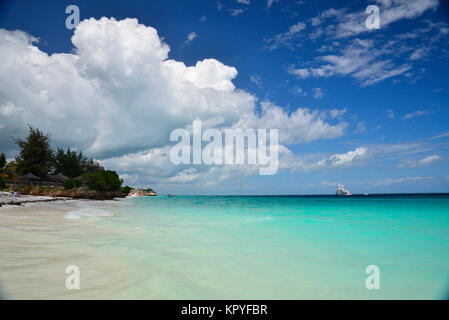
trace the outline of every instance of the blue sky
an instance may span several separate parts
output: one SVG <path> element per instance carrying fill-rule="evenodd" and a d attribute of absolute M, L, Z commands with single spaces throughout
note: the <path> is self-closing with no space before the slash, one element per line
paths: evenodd
<path fill-rule="evenodd" d="M 194 194 L 235 194 L 240 192 L 250 194 L 301 194 L 333 192 L 337 183 L 343 183 L 354 193 L 403 192 L 449 192 L 449 111 L 448 106 L 449 8 L 438 0 L 308 1 L 191 1 L 3 1 L 0 7 L 1 49 L 0 104 L 0 148 L 11 159 L 18 153 L 8 137 L 26 134 L 26 122 L 51 133 L 55 146 L 76 146 L 116 170 L 132 185 L 150 185 L 161 193 Z M 280 155 L 280 169 L 275 176 L 260 176 L 250 168 L 179 167 L 167 163 L 168 132 L 177 127 L 186 127 L 194 119 L 224 119 L 220 126 L 234 126 L 247 115 L 254 124 L 270 126 L 277 109 L 283 114 L 275 124 L 280 129 L 281 145 L 288 150 Z M 192 91 L 176 91 L 179 84 L 156 66 L 170 59 L 190 67 L 207 58 L 216 61 L 199 73 Z M 71 4 L 79 6 L 81 20 L 108 18 L 106 25 L 94 22 L 81 24 L 78 38 L 73 41 L 74 30 L 65 29 L 65 8 Z M 124 25 L 117 22 L 127 18 L 137 18 L 139 24 L 157 31 L 158 38 L 152 42 L 128 44 L 139 31 L 137 24 Z M 380 30 L 368 30 L 364 27 L 366 6 L 373 4 L 380 8 Z M 173 78 L 191 77 L 184 67 L 175 66 Z M 231 91 L 216 87 L 219 81 L 235 87 Z M 20 30 L 39 41 L 24 38 L 12 30 Z M 132 74 L 122 73 L 121 67 L 129 63 Z M 106 61 L 105 65 L 95 60 L 99 55 Z M 110 90 L 110 84 L 119 85 L 117 90 Z M 162 42 L 171 48 L 166 54 Z M 6 56 L 15 57 L 10 65 Z M 235 67 L 236 75 L 226 66 Z M 195 103 L 206 103 L 197 109 Z M 136 53 L 127 58 L 125 52 Z M 264 117 L 263 106 L 269 110 Z M 107 27 L 110 33 L 100 33 Z M 298 110 L 307 110 L 295 115 Z"/>

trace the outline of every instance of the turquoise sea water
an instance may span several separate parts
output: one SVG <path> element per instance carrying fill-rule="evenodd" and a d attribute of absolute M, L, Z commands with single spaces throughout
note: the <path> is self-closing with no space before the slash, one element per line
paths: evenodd
<path fill-rule="evenodd" d="M 449 196 L 293 197 L 228 197 L 224 196 L 192 197 L 179 196 L 174 198 L 160 197 L 125 199 L 111 209 L 106 206 L 102 209 L 115 215 L 95 222 L 100 228 L 117 232 L 86 235 L 72 241 L 82 241 L 97 250 L 127 262 L 130 266 L 119 295 L 123 298 L 196 299 L 316 299 L 364 299 L 447 298 L 449 291 Z M 367 290 L 365 267 L 376 264 L 380 270 L 380 290 Z M 90 212 L 85 207 L 81 213 Z M 70 218 L 80 213 L 75 211 Z"/>
<path fill-rule="evenodd" d="M 437 196 L 389 196 L 346 197 L 326 196 L 304 197 L 261 197 L 193 196 L 128 198 L 116 201 L 76 201 L 36 204 L 24 208 L 16 207 L 0 212 L 0 295 L 7 298 L 110 299 L 373 299 L 444 299 L 449 297 L 449 195 Z M 67 290 L 65 284 L 67 275 L 65 271 L 68 265 L 76 265 L 80 267 L 81 290 Z M 374 264 L 380 269 L 380 290 L 368 290 L 364 284 L 368 276 L 364 269 Z"/>

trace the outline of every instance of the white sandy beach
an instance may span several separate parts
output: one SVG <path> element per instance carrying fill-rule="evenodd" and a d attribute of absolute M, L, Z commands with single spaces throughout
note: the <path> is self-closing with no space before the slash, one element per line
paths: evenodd
<path fill-rule="evenodd" d="M 107 295 L 108 298 L 116 298 L 111 292 L 119 293 L 121 291 L 118 287 L 126 275 L 124 271 L 129 270 L 124 263 L 116 259 L 111 259 L 105 254 L 100 255 L 91 248 L 101 244 L 80 241 L 84 235 L 93 234 L 100 234 L 105 231 L 95 225 L 101 215 L 95 215 L 95 206 L 99 206 L 102 202 L 85 200 L 66 200 L 47 203 L 27 203 L 21 206 L 13 205 L 4 205 L 0 210 L 0 298 L 5 299 L 82 299 L 97 298 Z M 65 270 L 68 265 L 78 265 L 81 273 L 81 290 L 68 290 L 65 286 L 66 275 Z M 22 196 L 22 200 L 45 200 L 51 197 L 44 197 Z M 86 218 L 78 219 L 84 214 Z"/>

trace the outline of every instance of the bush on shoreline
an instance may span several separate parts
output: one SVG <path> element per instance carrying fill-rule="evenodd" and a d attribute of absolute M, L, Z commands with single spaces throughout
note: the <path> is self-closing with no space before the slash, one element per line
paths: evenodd
<path fill-rule="evenodd" d="M 69 178 L 70 179 L 67 179 L 64 183 L 64 188 L 65 190 L 69 190 L 74 188 L 74 182 L 73 180 Z"/>
<path fill-rule="evenodd" d="M 73 179 L 74 187 L 77 188 L 81 187 L 82 183 L 80 179 Z"/>
<path fill-rule="evenodd" d="M 100 172 L 90 173 L 83 174 L 82 179 L 85 180 L 90 190 L 103 191 L 113 191 L 120 190 L 123 180 L 119 178 L 118 174 L 114 171 L 109 170 L 101 171 Z"/>
<path fill-rule="evenodd" d="M 128 186 L 123 186 L 125 187 L 121 187 L 120 189 L 123 193 L 128 194 L 131 192 L 132 188 Z"/>

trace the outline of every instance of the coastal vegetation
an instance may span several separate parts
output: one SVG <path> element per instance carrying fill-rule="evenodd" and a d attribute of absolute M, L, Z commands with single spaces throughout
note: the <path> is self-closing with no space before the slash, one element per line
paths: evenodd
<path fill-rule="evenodd" d="M 4 152 L 0 154 L 0 189 L 5 189 L 8 182 L 12 185 L 14 190 L 24 194 L 42 195 L 65 196 L 77 198 L 102 199 L 125 196 L 129 194 L 135 189 L 128 186 L 122 186 L 123 181 L 115 171 L 104 169 L 96 159 L 86 157 L 82 151 L 69 148 L 65 150 L 62 148 L 52 149 L 50 135 L 44 133 L 37 128 L 30 126 L 26 139 L 16 138 L 12 140 L 19 146 L 19 154 L 14 160 L 7 162 Z M 152 195 L 157 194 L 149 187 L 144 191 Z"/>
<path fill-rule="evenodd" d="M 143 189 L 143 191 L 150 193 L 155 193 L 155 191 L 151 188 L 146 188 L 148 189 Z"/>
<path fill-rule="evenodd" d="M 73 180 L 69 178 L 70 179 L 67 179 L 64 183 L 64 188 L 65 190 L 69 190 L 74 188 L 74 182 Z"/>
<path fill-rule="evenodd" d="M 131 192 L 132 188 L 128 186 L 124 186 L 120 188 L 123 193 L 128 194 Z"/>
<path fill-rule="evenodd" d="M 15 159 L 16 170 L 20 174 L 25 174 L 30 173 L 39 177 L 42 178 L 46 177 L 52 169 L 52 165 L 54 161 L 53 152 L 50 146 L 50 136 L 42 133 L 39 129 L 29 126 L 29 133 L 26 139 L 13 139 L 20 149 L 19 155 Z"/>
<path fill-rule="evenodd" d="M 121 193 L 120 188 L 123 182 L 115 171 L 109 170 L 105 170 L 96 160 L 86 157 L 81 151 L 77 151 L 70 148 L 66 150 L 59 148 L 55 151 L 51 148 L 51 140 L 49 134 L 45 134 L 37 128 L 29 127 L 29 131 L 26 139 L 16 138 L 12 140 L 19 146 L 19 154 L 15 159 L 9 162 L 6 159 L 4 153 L 0 153 L 0 188 L 6 188 L 6 181 L 15 182 L 24 177 L 31 179 L 47 179 L 50 177 L 58 177 L 63 186 L 64 190 L 70 190 L 76 188 L 82 188 L 99 192 L 114 191 Z M 39 186 L 34 185 L 29 179 L 26 185 L 22 184 L 14 188 L 25 194 L 29 194 L 32 191 L 39 194 L 41 193 L 56 192 L 58 188 Z"/>
<path fill-rule="evenodd" d="M 0 177 L 5 180 L 15 180 L 18 178 L 15 161 L 6 162 L 6 157 L 3 163 L 3 166 L 0 167 Z M 1 154 L 4 156 L 4 153 Z"/>
<path fill-rule="evenodd" d="M 4 189 L 6 187 L 6 183 L 5 181 L 6 175 L 5 170 L 7 163 L 6 158 L 4 153 L 2 152 L 0 155 L 0 189 Z"/>
<path fill-rule="evenodd" d="M 7 163 L 6 158 L 4 153 L 2 152 L 0 155 L 0 170 L 4 170 L 3 169 L 6 165 Z"/>
<path fill-rule="evenodd" d="M 63 174 L 68 177 L 73 179 L 82 175 L 86 173 L 101 172 L 103 169 L 98 162 L 92 159 L 88 159 L 81 151 L 76 151 L 69 148 L 65 151 L 60 148 L 58 148 L 53 158 L 54 174 Z"/>
<path fill-rule="evenodd" d="M 121 185 L 123 182 L 115 171 L 107 170 L 96 172 L 83 174 L 82 178 L 87 184 L 90 190 L 103 191 L 109 191 L 120 190 Z"/>
<path fill-rule="evenodd" d="M 55 152 L 50 145 L 50 136 L 35 128 L 29 125 L 29 131 L 28 136 L 24 139 L 13 139 L 20 149 L 19 155 L 15 158 L 14 165 L 14 169 L 18 175 L 22 175 L 30 173 L 40 178 L 44 178 L 50 175 L 61 174 L 73 179 L 87 173 L 100 173 L 105 171 L 98 161 L 88 158 L 80 151 L 73 150 L 69 147 L 65 152 L 62 148 L 58 148 Z"/>

